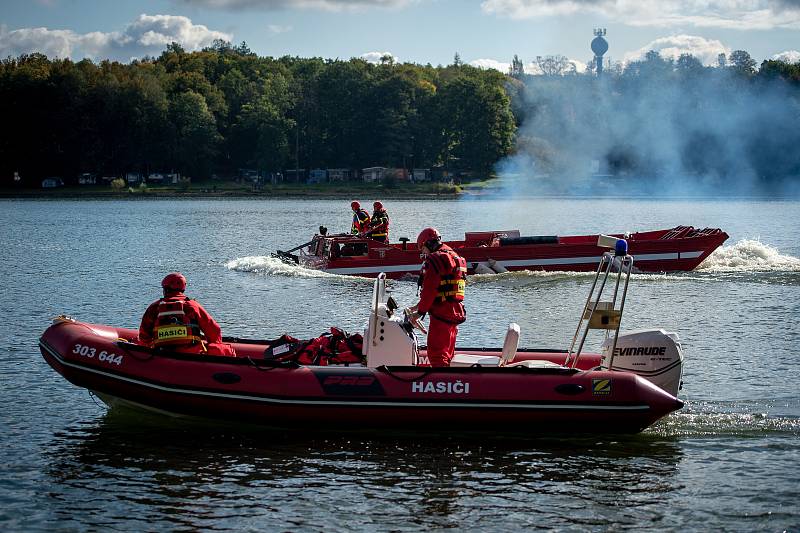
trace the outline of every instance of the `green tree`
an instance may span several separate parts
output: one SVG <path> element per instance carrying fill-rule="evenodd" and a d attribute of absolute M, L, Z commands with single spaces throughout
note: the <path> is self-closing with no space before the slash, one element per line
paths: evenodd
<path fill-rule="evenodd" d="M 695 57 L 691 54 L 683 53 L 679 57 L 675 64 L 677 70 L 685 75 L 696 75 L 704 68 L 700 60 Z"/>
<path fill-rule="evenodd" d="M 261 170 L 274 171 L 282 170 L 288 162 L 289 154 L 289 137 L 296 124 L 286 116 L 289 103 L 289 93 L 286 79 L 281 76 L 273 76 L 265 82 L 262 93 L 254 100 L 243 105 L 232 129 L 232 136 L 236 149 L 234 159 L 242 167 L 254 167 Z"/>
<path fill-rule="evenodd" d="M 514 122 L 510 109 L 510 101 L 502 86 L 498 82 L 492 83 L 470 76 L 462 76 L 442 87 L 438 93 L 441 106 L 439 110 L 442 123 L 442 134 L 445 140 L 443 159 L 445 166 L 489 172 L 498 160 L 509 153 L 512 143 L 514 131 Z"/>
<path fill-rule="evenodd" d="M 754 74 L 756 69 L 757 64 L 755 60 L 753 60 L 749 53 L 743 50 L 736 50 L 730 53 L 729 61 L 731 68 L 743 75 L 750 76 Z"/>
<path fill-rule="evenodd" d="M 509 71 L 510 76 L 517 79 L 521 79 L 525 74 L 524 70 L 524 66 L 522 60 L 515 54 L 512 60 Z"/>
<path fill-rule="evenodd" d="M 211 174 L 212 164 L 217 153 L 220 137 L 217 131 L 215 119 L 202 95 L 190 90 L 173 96 L 169 103 L 169 116 L 172 127 L 173 150 L 172 155 L 173 167 L 180 169 L 184 174 L 188 174 L 193 177 L 206 177 Z"/>

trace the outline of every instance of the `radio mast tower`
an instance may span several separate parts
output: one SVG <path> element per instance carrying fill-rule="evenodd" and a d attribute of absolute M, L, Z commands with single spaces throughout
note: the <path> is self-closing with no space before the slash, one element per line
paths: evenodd
<path fill-rule="evenodd" d="M 595 55 L 594 59 L 596 68 L 595 68 L 597 77 L 598 76 L 602 75 L 603 67 L 603 56 L 608 50 L 608 44 L 604 37 L 606 34 L 606 28 L 595 28 L 594 31 L 595 38 L 591 41 L 591 48 Z"/>

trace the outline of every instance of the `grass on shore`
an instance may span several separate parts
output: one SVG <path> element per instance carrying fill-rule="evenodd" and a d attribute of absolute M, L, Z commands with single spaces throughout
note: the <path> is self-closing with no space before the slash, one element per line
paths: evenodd
<path fill-rule="evenodd" d="M 205 180 L 183 185 L 153 185 L 127 187 L 117 191 L 106 185 L 70 186 L 46 189 L 34 188 L 0 187 L 0 196 L 7 197 L 107 197 L 111 198 L 142 197 L 189 197 L 200 196 L 223 197 L 285 197 L 302 196 L 325 197 L 348 197 L 354 194 L 370 194 L 374 196 L 399 198 L 406 197 L 457 196 L 463 191 L 462 186 L 448 183 L 434 182 L 417 183 L 401 182 L 372 183 L 359 181 L 311 184 L 297 183 L 268 184 L 258 187 L 248 183 L 239 183 L 232 181 Z"/>

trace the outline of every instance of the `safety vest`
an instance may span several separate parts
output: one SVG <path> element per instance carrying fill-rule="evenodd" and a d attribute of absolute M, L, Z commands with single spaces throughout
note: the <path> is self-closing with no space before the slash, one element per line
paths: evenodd
<path fill-rule="evenodd" d="M 354 212 L 352 225 L 351 228 L 351 234 L 357 234 L 362 232 L 366 230 L 368 226 L 370 221 L 370 217 L 367 211 L 363 209 L 359 209 L 358 211 Z"/>
<path fill-rule="evenodd" d="M 186 346 L 202 342 L 201 331 L 196 313 L 192 307 L 188 304 L 189 298 L 183 296 L 160 298 L 158 305 L 153 337 L 153 343 L 155 347 L 170 346 Z"/>
<path fill-rule="evenodd" d="M 383 225 L 383 227 L 377 231 L 373 231 L 371 234 L 372 238 L 381 239 L 385 238 L 388 234 L 389 224 L 389 218 L 387 213 L 384 209 L 379 211 L 375 211 L 371 219 L 370 227 L 377 227 Z"/>
<path fill-rule="evenodd" d="M 451 301 L 460 302 L 464 300 L 466 280 L 467 266 L 465 259 L 451 249 L 441 249 L 431 254 L 428 259 L 435 271 L 440 274 L 440 284 L 437 291 L 437 300 L 442 302 L 447 301 Z"/>

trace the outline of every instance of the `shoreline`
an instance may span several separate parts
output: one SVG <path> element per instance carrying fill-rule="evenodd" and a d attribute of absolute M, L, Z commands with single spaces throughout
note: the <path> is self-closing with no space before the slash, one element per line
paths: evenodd
<path fill-rule="evenodd" d="M 393 194 L 364 192 L 344 193 L 318 193 L 284 192 L 266 194 L 262 193 L 198 192 L 179 193 L 175 192 L 161 193 L 90 193 L 68 192 L 50 193 L 28 192 L 12 192 L 0 191 L 0 199 L 58 200 L 69 199 L 104 200 L 137 200 L 160 199 L 248 199 L 296 199 L 305 197 L 324 199 L 350 199 L 356 196 L 373 196 L 381 198 L 402 199 L 455 199 L 466 193 L 403 193 Z"/>
<path fill-rule="evenodd" d="M 206 198 L 214 199 L 235 198 L 271 199 L 276 198 L 350 198 L 354 196 L 371 196 L 396 199 L 411 199 L 456 198 L 465 193 L 461 187 L 444 183 L 406 184 L 402 187 L 386 187 L 353 183 L 352 187 L 316 185 L 278 186 L 266 186 L 255 190 L 235 184 L 226 183 L 222 184 L 198 184 L 185 189 L 158 186 L 145 188 L 133 187 L 122 190 L 112 190 L 95 186 L 71 186 L 48 189 L 20 188 L 0 188 L 0 199 L 112 199 L 125 200 L 189 198 L 193 199 Z"/>

